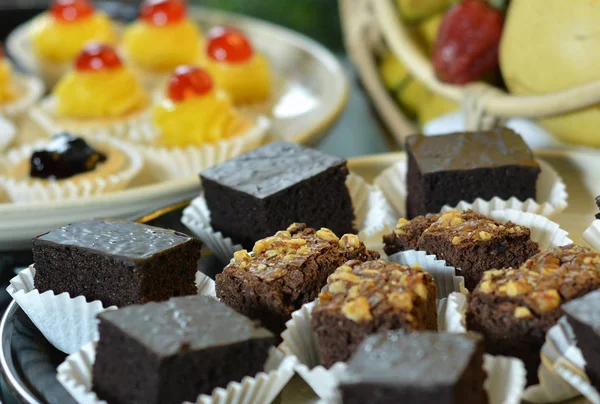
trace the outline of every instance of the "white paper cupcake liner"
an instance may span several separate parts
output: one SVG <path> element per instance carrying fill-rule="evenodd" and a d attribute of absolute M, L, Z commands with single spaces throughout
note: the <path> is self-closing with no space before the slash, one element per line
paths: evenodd
<path fill-rule="evenodd" d="M 200 395 L 195 404 L 217 404 L 221 403 L 236 404 L 269 404 L 277 397 L 293 376 L 296 359 L 292 357 L 285 357 L 277 348 L 272 348 L 265 367 L 265 372 L 261 372 L 253 377 L 244 377 L 241 382 L 231 382 L 224 388 L 217 388 L 213 391 L 211 396 L 205 395 Z M 88 343 L 76 352 L 70 355 L 66 359 L 57 369 L 57 379 L 79 404 L 94 404 L 107 403 L 99 399 L 92 389 L 92 371 L 95 358 L 97 341 Z"/>
<path fill-rule="evenodd" d="M 11 119 L 17 119 L 25 116 L 29 109 L 41 99 L 45 91 L 45 87 L 42 81 L 36 77 L 14 73 L 12 79 L 14 83 L 18 96 L 15 100 L 0 105 L 0 115 L 3 115 Z"/>
<path fill-rule="evenodd" d="M 4 159 L 0 158 L 0 186 L 5 189 L 10 199 L 15 202 L 49 201 L 73 199 L 92 196 L 120 190 L 125 188 L 143 168 L 144 162 L 140 154 L 130 144 L 105 136 L 97 136 L 92 139 L 97 143 L 109 145 L 121 151 L 128 160 L 126 167 L 108 176 L 92 175 L 88 178 L 83 179 L 75 177 L 58 181 L 46 180 L 35 181 L 15 179 L 5 172 L 9 167 L 20 163 L 24 160 L 29 160 L 34 150 L 47 144 L 48 140 L 41 140 L 33 144 L 25 145 L 8 152 Z"/>
<path fill-rule="evenodd" d="M 541 169 L 537 182 L 537 202 L 531 198 L 523 202 L 513 197 L 505 200 L 495 197 L 488 201 L 483 200 L 479 198 L 471 203 L 464 201 L 459 202 L 456 206 L 451 207 L 447 205 L 442 208 L 443 211 L 455 208 L 461 210 L 471 209 L 481 214 L 488 215 L 495 210 L 511 209 L 548 216 L 558 213 L 566 208 L 568 196 L 565 183 L 555 170 L 545 161 L 537 159 Z M 406 207 L 407 191 L 406 178 L 408 169 L 406 159 L 395 164 L 381 173 L 374 181 L 383 191 L 390 202 L 401 217 L 406 216 Z"/>
<path fill-rule="evenodd" d="M 11 279 L 7 291 L 49 342 L 55 347 L 65 353 L 72 353 L 88 342 L 98 338 L 96 315 L 106 310 L 117 310 L 116 306 L 104 307 L 100 301 L 87 302 L 84 296 L 71 297 L 67 292 L 55 295 L 53 291 L 48 291 L 41 293 L 34 287 L 35 266 L 31 265 Z M 196 276 L 196 282 L 199 294 L 209 296 L 216 297 L 214 282 L 204 274 L 198 272 Z"/>
<path fill-rule="evenodd" d="M 347 179 L 346 184 L 352 199 L 356 218 L 356 223 L 359 229 L 358 236 L 368 248 L 381 252 L 383 248 L 382 236 L 392 231 L 396 223 L 396 217 L 391 207 L 378 187 L 370 185 L 362 178 L 354 174 L 350 174 Z M 237 244 L 220 232 L 215 231 L 211 226 L 210 219 L 210 213 L 203 194 L 201 194 L 183 211 L 182 223 L 204 242 L 207 247 L 224 263 L 228 263 L 233 256 L 234 252 L 243 249 L 241 245 Z"/>
<path fill-rule="evenodd" d="M 287 354 L 299 360 L 295 367 L 296 371 L 325 403 L 334 403 L 339 402 L 339 396 L 336 392 L 336 388 L 341 377 L 347 369 L 347 364 L 340 362 L 334 364 L 331 368 L 327 369 L 320 365 L 317 339 L 311 328 L 311 315 L 315 302 L 311 302 L 292 314 L 292 319 L 287 322 L 287 328 L 282 335 L 283 341 L 279 348 Z M 520 398 L 526 383 L 526 373 L 523 363 L 519 359 L 498 356 L 484 355 L 484 368 L 488 375 L 485 384 L 491 403 L 515 404 L 520 402 Z M 440 331 L 455 332 L 444 328 L 447 322 L 444 303 L 446 299 L 438 301 L 438 322 Z"/>
<path fill-rule="evenodd" d="M 17 135 L 17 128 L 12 122 L 7 119 L 0 117 L 0 152 L 2 152 L 13 142 Z"/>
<path fill-rule="evenodd" d="M 56 114 L 56 99 L 51 95 L 41 100 L 37 105 L 30 109 L 29 116 L 35 124 L 39 126 L 41 130 L 49 136 L 52 136 L 59 132 L 68 131 L 78 136 L 93 137 L 98 135 L 109 136 L 124 140 L 128 138 L 128 135 L 133 129 L 142 125 L 149 120 L 149 108 L 147 107 L 131 113 L 124 117 L 118 118 L 72 119 L 61 117 Z"/>
<path fill-rule="evenodd" d="M 255 125 L 242 135 L 210 144 L 199 146 L 194 146 L 170 148 L 145 145 L 139 145 L 135 148 L 145 157 L 147 169 L 151 171 L 153 176 L 161 181 L 165 181 L 195 176 L 205 169 L 221 163 L 238 155 L 259 147 L 264 141 L 270 126 L 270 121 L 264 117 L 259 117 L 256 121 Z M 155 129 L 143 130 L 152 126 L 149 122 L 130 131 L 128 139 L 136 143 L 152 142 L 151 135 L 145 136 L 143 133 L 156 135 Z"/>
<path fill-rule="evenodd" d="M 587 229 L 583 233 L 582 237 L 594 250 L 600 251 L 600 220 L 594 220 Z"/>

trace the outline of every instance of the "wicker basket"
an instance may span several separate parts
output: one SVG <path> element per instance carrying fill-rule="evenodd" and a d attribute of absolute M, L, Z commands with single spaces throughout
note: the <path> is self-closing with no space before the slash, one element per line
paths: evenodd
<path fill-rule="evenodd" d="M 402 142 L 404 137 L 416 131 L 415 124 L 405 117 L 382 83 L 377 70 L 376 57 L 381 51 L 384 43 L 407 68 L 413 76 L 424 84 L 430 91 L 460 103 L 467 130 L 488 129 L 502 123 L 510 117 L 541 118 L 568 112 L 587 107 L 600 102 L 600 80 L 566 90 L 542 95 L 524 96 L 516 96 L 484 83 L 476 83 L 465 86 L 459 86 L 443 83 L 437 79 L 430 61 L 419 49 L 412 39 L 391 0 L 339 0 L 343 32 L 347 50 L 358 71 L 360 78 L 382 118 L 398 141 Z"/>

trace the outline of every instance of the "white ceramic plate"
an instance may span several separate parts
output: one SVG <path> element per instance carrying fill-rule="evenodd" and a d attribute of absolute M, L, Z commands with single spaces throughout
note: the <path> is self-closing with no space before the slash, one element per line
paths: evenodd
<path fill-rule="evenodd" d="M 266 55 L 271 62 L 275 76 L 282 78 L 281 83 L 275 88 L 277 96 L 272 112 L 272 121 L 271 132 L 272 136 L 301 143 L 315 144 L 342 111 L 347 101 L 349 87 L 347 78 L 343 68 L 335 56 L 320 44 L 296 32 L 261 20 L 199 7 L 190 7 L 190 15 L 205 31 L 209 28 L 218 25 L 234 26 L 247 33 L 257 49 Z M 36 73 L 36 62 L 32 55 L 32 45 L 28 36 L 31 20 L 16 28 L 9 36 L 6 43 L 8 52 L 20 67 L 31 73 Z"/>

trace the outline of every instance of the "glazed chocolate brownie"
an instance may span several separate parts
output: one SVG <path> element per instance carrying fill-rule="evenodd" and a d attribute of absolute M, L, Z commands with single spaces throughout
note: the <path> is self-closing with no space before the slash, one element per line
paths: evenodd
<path fill-rule="evenodd" d="M 322 363 L 326 368 L 339 361 L 346 361 L 366 337 L 372 334 L 389 330 L 400 329 L 408 331 L 437 330 L 437 317 L 436 302 L 437 288 L 431 275 L 425 272 L 419 266 L 411 267 L 381 260 L 367 262 L 351 261 L 340 267 L 328 278 L 327 285 L 321 293 L 312 313 L 312 328 L 317 337 Z"/>
<path fill-rule="evenodd" d="M 486 373 L 483 368 L 483 340 L 480 335 L 474 333 L 458 334 L 430 332 L 418 332 L 407 334 L 400 331 L 390 331 L 368 337 L 360 346 L 350 360 L 348 369 L 341 378 L 340 387 L 344 404 L 354 404 L 371 403 L 376 404 L 393 403 L 414 404 L 450 404 L 459 403 L 484 404 L 489 401 L 483 385 L 486 378 Z"/>
<path fill-rule="evenodd" d="M 285 231 L 278 231 L 274 236 L 258 241 L 253 248 L 253 257 L 244 250 L 236 252 L 232 261 L 216 279 L 216 287 L 217 297 L 231 307 L 253 319 L 258 319 L 263 326 L 278 334 L 285 330 L 285 324 L 291 317 L 291 313 L 299 309 L 302 305 L 315 299 L 327 281 L 327 277 L 339 266 L 349 260 L 369 260 L 379 258 L 379 253 L 368 250 L 356 235 L 347 234 L 339 238 L 330 230 L 325 228 L 316 231 L 303 224 L 294 223 Z"/>
<path fill-rule="evenodd" d="M 384 236 L 384 250 L 389 255 L 405 249 L 415 249 L 424 251 L 446 261 L 450 265 L 460 270 L 460 275 L 465 276 L 465 285 L 470 291 L 476 286 L 484 271 L 495 268 L 517 267 L 539 251 L 539 245 L 530 239 L 530 229 L 510 222 L 503 224 L 490 218 L 471 211 L 450 211 L 441 215 L 428 215 L 424 217 L 418 217 L 409 222 L 404 219 L 400 219 L 394 233 Z"/>
<path fill-rule="evenodd" d="M 461 201 L 473 202 L 477 197 L 488 201 L 494 197 L 505 199 L 515 197 L 522 201 L 536 198 L 536 184 L 540 169 L 529 148 L 519 135 L 507 128 L 497 128 L 482 132 L 467 132 L 436 136 L 413 135 L 407 138 L 405 144 L 408 155 L 407 190 L 407 216 L 411 218 L 428 213 L 438 213 L 444 205 L 454 206 Z"/>
<path fill-rule="evenodd" d="M 547 331 L 555 324 L 562 314 L 561 304 L 582 296 L 600 287 L 600 254 L 579 245 L 556 247 L 533 256 L 518 269 L 491 270 L 485 273 L 481 281 L 469 296 L 469 300 L 466 318 L 468 329 L 482 333 L 486 340 L 486 350 L 492 354 L 518 357 L 524 361 L 528 374 L 528 381 L 530 385 L 537 382 L 537 372 L 540 362 L 540 352 Z"/>
<path fill-rule="evenodd" d="M 51 289 L 56 295 L 67 291 L 72 297 L 85 296 L 88 301 L 100 300 L 105 306 L 115 305 L 121 307 L 133 304 L 165 300 L 171 297 L 196 294 L 195 278 L 201 253 L 201 242 L 182 233 L 131 222 L 107 220 L 85 221 L 71 224 L 33 239 L 33 254 L 35 265 L 34 286 L 42 293 Z"/>
<path fill-rule="evenodd" d="M 254 242 L 269 236 L 295 222 L 302 222 L 313 228 L 327 227 L 337 234 L 354 233 L 354 213 L 351 198 L 345 183 L 348 172 L 346 160 L 295 144 L 283 142 L 275 142 L 230 160 L 204 171 L 200 174 L 205 192 L 205 197 L 211 216 L 211 226 L 247 248 L 251 248 Z"/>
<path fill-rule="evenodd" d="M 274 335 L 254 322 L 212 298 L 205 296 L 189 296 L 170 299 L 165 302 L 131 306 L 114 311 L 106 311 L 99 315 L 99 338 L 96 357 L 93 367 L 93 390 L 99 398 L 115 404 L 146 403 L 169 403 L 178 404 L 185 401 L 195 402 L 199 394 L 210 394 L 215 387 L 225 387 L 230 381 L 239 381 L 246 375 L 252 376 L 263 370 L 270 348 L 275 342 Z"/>
<path fill-rule="evenodd" d="M 585 370 L 593 386 L 600 391 L 600 357 L 598 353 L 600 349 L 600 291 L 595 291 L 561 306 L 571 327 L 575 335 L 577 341 L 577 345 L 581 351 L 586 363 Z M 600 258 L 596 258 L 596 263 L 600 263 Z"/>

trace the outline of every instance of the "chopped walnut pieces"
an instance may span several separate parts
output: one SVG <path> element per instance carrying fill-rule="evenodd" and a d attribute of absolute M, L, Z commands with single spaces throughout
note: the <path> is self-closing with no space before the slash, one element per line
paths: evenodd
<path fill-rule="evenodd" d="M 462 240 L 461 237 L 457 236 L 454 236 L 451 241 L 453 245 L 457 245 L 461 243 Z"/>
<path fill-rule="evenodd" d="M 343 272 L 352 273 L 352 271 L 353 271 L 351 267 L 347 265 L 342 265 L 336 269 L 336 272 Z"/>
<path fill-rule="evenodd" d="M 321 239 L 330 241 L 334 241 L 338 242 L 340 240 L 339 239 L 330 229 L 326 228 L 322 228 L 316 232 L 316 236 Z"/>
<path fill-rule="evenodd" d="M 354 300 L 348 302 L 343 305 L 341 310 L 344 315 L 349 319 L 356 322 L 367 321 L 372 320 L 372 316 L 368 299 L 365 297 L 359 297 Z"/>
<path fill-rule="evenodd" d="M 356 249 L 360 248 L 360 241 L 357 235 L 349 234 L 344 234 L 339 241 L 339 244 L 340 248 L 352 250 L 352 249 Z"/>
<path fill-rule="evenodd" d="M 483 293 L 488 294 L 492 292 L 492 282 L 489 280 L 485 280 L 479 283 L 479 290 Z"/>
<path fill-rule="evenodd" d="M 524 318 L 528 318 L 533 317 L 533 315 L 529 309 L 529 308 L 522 306 L 520 306 L 515 308 L 514 312 L 514 316 L 519 319 Z"/>
<path fill-rule="evenodd" d="M 492 236 L 490 233 L 484 231 L 481 231 L 478 233 L 481 240 L 489 240 L 493 237 Z"/>
<path fill-rule="evenodd" d="M 269 249 L 273 243 L 274 242 L 274 238 L 273 237 L 269 237 L 264 239 L 263 239 L 256 242 L 253 248 L 253 252 L 257 255 Z"/>
<path fill-rule="evenodd" d="M 410 223 L 410 221 L 405 218 L 400 218 L 398 221 L 394 230 L 394 233 L 399 236 L 405 235 L 408 233 L 402 228 L 406 226 L 406 225 Z"/>
<path fill-rule="evenodd" d="M 388 295 L 388 300 L 394 307 L 398 309 L 403 310 L 410 312 L 413 307 L 413 303 L 411 295 L 408 293 L 403 293 L 393 292 Z"/>
<path fill-rule="evenodd" d="M 307 228 L 306 224 L 300 223 L 292 223 L 286 230 L 291 233 L 293 234 L 298 233 L 306 229 Z"/>
<path fill-rule="evenodd" d="M 346 272 L 339 272 L 340 267 L 334 274 L 330 275 L 328 279 L 332 281 L 341 280 L 347 281 L 353 283 L 358 283 L 362 280 L 361 279 L 360 277 L 354 274 Z"/>
<path fill-rule="evenodd" d="M 419 283 L 414 286 L 414 290 L 418 296 L 425 300 L 428 296 L 428 292 L 427 289 L 423 283 Z"/>
<path fill-rule="evenodd" d="M 236 262 L 241 263 L 248 263 L 251 259 L 251 257 L 247 250 L 243 249 L 235 252 L 233 257 Z"/>
<path fill-rule="evenodd" d="M 291 238 L 291 235 L 289 231 L 278 231 L 275 235 L 276 238 L 282 238 L 287 239 Z"/>
<path fill-rule="evenodd" d="M 347 291 L 346 283 L 344 281 L 340 280 L 341 281 L 336 281 L 331 283 L 328 287 L 328 292 L 333 293 L 343 293 Z"/>
<path fill-rule="evenodd" d="M 542 312 L 547 312 L 555 309 L 559 307 L 561 302 L 561 297 L 556 289 L 552 289 L 544 291 L 532 293 L 531 297 L 536 304 L 537 308 Z"/>
<path fill-rule="evenodd" d="M 516 296 L 523 295 L 530 292 L 533 288 L 529 285 L 525 279 L 522 278 L 516 281 L 509 281 L 506 285 L 506 291 L 507 295 L 512 297 Z"/>

